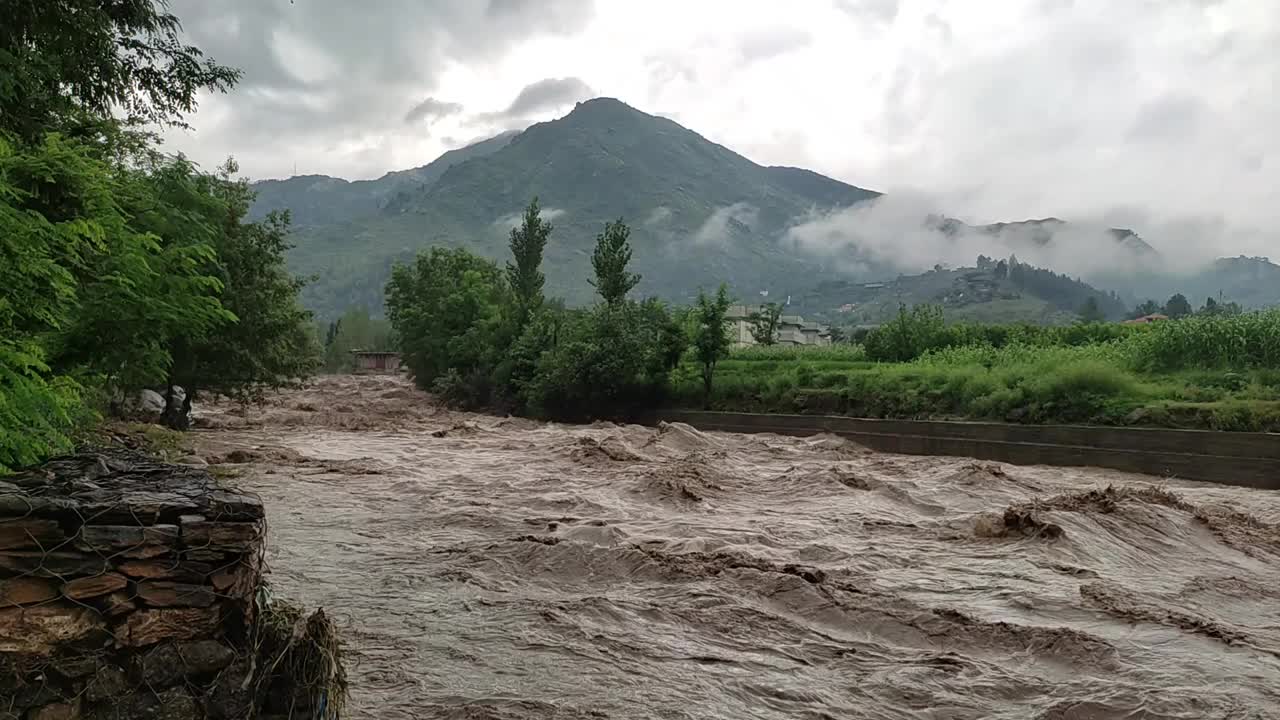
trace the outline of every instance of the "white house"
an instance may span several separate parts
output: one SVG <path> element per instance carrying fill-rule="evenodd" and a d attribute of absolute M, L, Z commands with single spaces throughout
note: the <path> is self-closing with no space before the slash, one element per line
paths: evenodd
<path fill-rule="evenodd" d="M 826 346 L 831 344 L 829 330 L 824 326 L 814 323 L 806 322 L 802 317 L 795 315 L 784 315 L 779 318 L 777 344 L 786 345 Z M 758 344 L 752 334 L 751 315 L 762 310 L 762 306 L 746 305 L 731 305 L 726 316 L 730 323 L 730 335 L 735 346 L 744 347 Z"/>

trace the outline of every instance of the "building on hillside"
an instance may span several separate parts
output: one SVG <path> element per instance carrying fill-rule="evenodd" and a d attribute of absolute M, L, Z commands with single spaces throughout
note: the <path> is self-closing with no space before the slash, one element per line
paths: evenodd
<path fill-rule="evenodd" d="M 372 351 L 352 350 L 354 372 L 359 373 L 368 373 L 385 372 L 390 373 L 399 372 L 401 365 L 401 353 L 390 351 Z"/>
<path fill-rule="evenodd" d="M 822 325 L 805 321 L 802 317 L 795 315 L 783 315 L 779 319 L 777 344 L 799 346 L 826 346 L 831 344 L 829 329 Z M 752 327 L 751 314 L 761 311 L 761 306 L 747 305 L 731 305 L 726 316 L 730 324 L 730 333 L 733 344 L 738 347 L 754 346 L 758 344 L 751 332 Z"/>
<path fill-rule="evenodd" d="M 1168 320 L 1169 316 L 1159 313 L 1151 314 L 1124 321 L 1124 324 L 1134 325 L 1143 324 L 1148 324 L 1159 321 Z"/>

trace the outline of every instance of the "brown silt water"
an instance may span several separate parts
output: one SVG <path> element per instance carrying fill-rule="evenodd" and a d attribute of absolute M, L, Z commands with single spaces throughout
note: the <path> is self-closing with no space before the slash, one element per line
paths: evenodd
<path fill-rule="evenodd" d="M 1087 720 L 1280 717 L 1280 497 L 1274 493 L 1086 469 L 1012 466 L 952 458 L 900 456 L 871 452 L 839 438 L 705 433 L 686 426 L 562 425 L 445 411 L 398 376 L 325 377 L 260 409 L 205 407 L 198 438 L 207 457 L 241 467 L 240 486 L 263 495 L 270 523 L 271 577 L 279 591 L 337 616 L 345 631 L 352 688 L 351 718 L 885 718 Z"/>

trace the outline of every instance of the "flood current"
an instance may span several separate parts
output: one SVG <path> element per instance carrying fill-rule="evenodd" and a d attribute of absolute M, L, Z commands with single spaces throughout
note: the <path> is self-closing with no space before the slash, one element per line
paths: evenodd
<path fill-rule="evenodd" d="M 760 718 L 991 718 L 1059 720 L 1280 717 L 1280 498 L 1280 494 L 1089 469 L 1021 467 L 962 459 L 882 454 L 832 436 L 803 438 L 701 432 L 687 426 L 563 425 L 448 411 L 398 377 L 340 375 L 282 394 L 262 409 L 210 406 L 199 415 L 198 443 L 206 458 L 239 471 L 234 483 L 263 496 L 270 524 L 270 578 L 278 592 L 335 615 L 345 633 L 354 718 Z"/>

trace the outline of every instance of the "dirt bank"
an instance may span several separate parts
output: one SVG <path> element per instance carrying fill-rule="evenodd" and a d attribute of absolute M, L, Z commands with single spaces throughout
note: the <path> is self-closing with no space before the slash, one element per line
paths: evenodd
<path fill-rule="evenodd" d="M 260 410 L 206 407 L 197 436 L 202 453 L 267 502 L 274 581 L 288 594 L 337 615 L 351 646 L 352 716 L 372 718 L 1172 718 L 1259 718 L 1280 716 L 1280 495 L 1176 481 L 1153 491 L 1153 478 L 1090 470 L 1016 467 L 956 459 L 879 455 L 832 437 L 798 438 L 703 433 L 684 426 L 564 426 L 446 411 L 397 377 L 327 377 Z"/>

